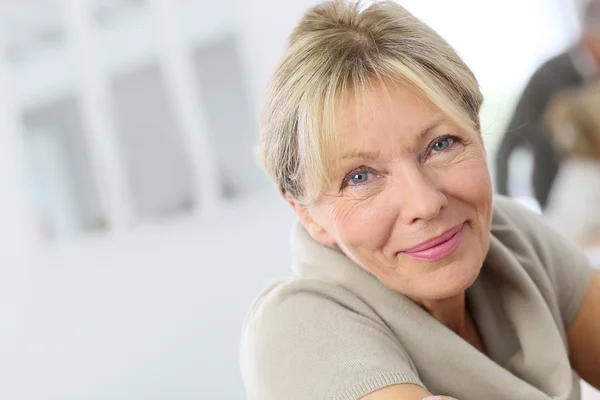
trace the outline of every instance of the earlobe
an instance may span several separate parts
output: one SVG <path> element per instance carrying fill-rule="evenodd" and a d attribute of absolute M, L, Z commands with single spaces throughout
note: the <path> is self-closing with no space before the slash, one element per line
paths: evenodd
<path fill-rule="evenodd" d="M 300 221 L 305 229 L 311 236 L 315 240 L 320 243 L 326 246 L 331 246 L 335 244 L 335 242 L 329 233 L 315 221 L 308 208 L 304 206 L 299 204 L 293 200 L 288 198 L 288 202 L 294 210 L 298 216 Z"/>

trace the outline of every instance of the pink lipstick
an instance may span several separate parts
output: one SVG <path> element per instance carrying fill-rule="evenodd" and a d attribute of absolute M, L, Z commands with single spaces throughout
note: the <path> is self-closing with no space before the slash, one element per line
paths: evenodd
<path fill-rule="evenodd" d="M 451 255 L 459 246 L 462 240 L 464 223 L 463 223 L 443 233 L 412 248 L 403 251 L 403 253 L 417 260 L 430 262 L 439 261 Z"/>

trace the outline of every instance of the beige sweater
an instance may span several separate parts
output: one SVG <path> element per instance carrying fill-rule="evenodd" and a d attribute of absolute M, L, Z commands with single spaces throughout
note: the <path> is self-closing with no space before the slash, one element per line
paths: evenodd
<path fill-rule="evenodd" d="M 581 251 L 545 225 L 538 217 L 502 197 L 495 200 L 489 252 L 479 277 L 467 293 L 467 298 L 489 354 L 481 353 L 406 297 L 387 288 L 374 277 L 340 253 L 317 243 L 298 224 L 293 230 L 294 278 L 273 284 L 259 297 L 251 311 L 244 330 L 242 346 L 242 369 L 249 400 L 356 400 L 387 385 L 409 383 L 421 385 L 434 394 L 444 394 L 463 400 L 575 400 L 580 398 L 578 378 L 570 366 L 565 332 L 577 311 L 589 284 L 592 269 Z"/>

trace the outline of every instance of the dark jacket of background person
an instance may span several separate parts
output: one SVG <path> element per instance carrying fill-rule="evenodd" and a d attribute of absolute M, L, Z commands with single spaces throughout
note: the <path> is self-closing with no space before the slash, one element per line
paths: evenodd
<path fill-rule="evenodd" d="M 535 196 L 541 207 L 545 207 L 553 182 L 559 167 L 559 161 L 548 136 L 544 131 L 544 115 L 548 104 L 555 94 L 564 90 L 584 85 L 584 79 L 574 64 L 572 53 L 568 51 L 555 57 L 543 64 L 534 74 L 526 86 L 521 96 L 498 151 L 496 161 L 496 179 L 497 191 L 501 194 L 508 194 L 508 182 L 509 160 L 514 151 L 521 148 L 529 149 L 533 153 L 534 163 L 532 180 Z"/>

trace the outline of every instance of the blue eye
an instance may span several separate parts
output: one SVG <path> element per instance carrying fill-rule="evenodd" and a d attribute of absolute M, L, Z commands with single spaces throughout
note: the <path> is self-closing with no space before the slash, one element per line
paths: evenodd
<path fill-rule="evenodd" d="M 455 144 L 456 140 L 457 139 L 451 136 L 447 136 L 438 139 L 432 144 L 430 150 L 430 154 L 434 154 L 438 153 L 443 152 L 449 149 Z"/>
<path fill-rule="evenodd" d="M 367 170 L 363 168 L 361 169 L 357 169 L 349 173 L 344 179 L 342 184 L 342 188 L 349 186 L 354 187 L 361 186 L 368 183 L 375 177 L 374 173 Z"/>
<path fill-rule="evenodd" d="M 438 152 L 443 151 L 447 149 L 451 146 L 452 142 L 452 138 L 444 138 L 435 142 L 432 147 L 432 151 L 434 152 Z"/>
<path fill-rule="evenodd" d="M 357 173 L 353 173 L 349 178 L 348 184 L 352 185 L 359 185 L 365 183 L 369 180 L 371 173 L 366 171 L 362 171 Z"/>

